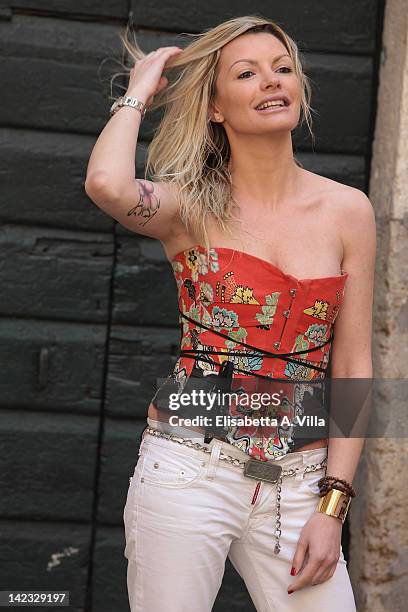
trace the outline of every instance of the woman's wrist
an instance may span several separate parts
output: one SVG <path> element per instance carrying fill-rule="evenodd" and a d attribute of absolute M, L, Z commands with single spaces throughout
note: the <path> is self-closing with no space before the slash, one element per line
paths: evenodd
<path fill-rule="evenodd" d="M 334 517 L 343 523 L 344 523 L 351 501 L 351 496 L 343 491 L 336 488 L 332 487 L 325 495 L 321 496 L 317 507 L 317 511 Z"/>
<path fill-rule="evenodd" d="M 351 483 L 344 479 L 334 476 L 326 475 L 318 481 L 320 496 L 326 495 L 331 489 L 335 488 L 342 491 L 346 494 L 351 497 L 355 497 L 356 493 Z"/>
<path fill-rule="evenodd" d="M 127 90 L 124 96 L 134 97 L 141 101 L 145 106 L 149 100 L 151 96 L 151 94 L 139 88 L 138 90 Z"/>
<path fill-rule="evenodd" d="M 338 526 L 341 531 L 343 526 L 343 521 L 337 517 L 333 515 L 320 511 L 317 507 L 314 514 L 320 517 L 328 517 L 327 519 L 328 521 L 333 523 L 333 524 Z M 327 520 L 325 519 L 323 518 L 322 520 Z"/>

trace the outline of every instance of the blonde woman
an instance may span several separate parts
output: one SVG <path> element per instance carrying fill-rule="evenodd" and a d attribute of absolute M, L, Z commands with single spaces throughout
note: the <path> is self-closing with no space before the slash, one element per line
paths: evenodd
<path fill-rule="evenodd" d="M 227 556 L 242 577 L 257 610 L 315 612 L 318 608 L 347 612 L 355 610 L 354 597 L 341 545 L 342 526 L 353 492 L 352 483 L 364 440 L 328 437 L 327 433 L 307 438 L 298 423 L 307 384 L 325 378 L 330 351 L 332 378 L 370 378 L 375 222 L 372 206 L 365 193 L 304 169 L 293 157 L 292 131 L 304 120 L 311 130 L 310 83 L 304 73 L 295 42 L 273 21 L 257 16 L 244 16 L 225 22 L 201 34 L 185 48 L 163 47 L 144 56 L 138 45 L 122 39 L 135 62 L 131 72 L 124 106 L 116 102 L 111 118 L 97 140 L 89 162 L 85 189 L 92 201 L 130 231 L 160 240 L 171 264 L 179 295 L 181 334 L 180 355 L 172 372 L 152 400 L 124 510 L 128 593 L 132 612 L 211 611 L 222 581 Z M 198 381 L 205 388 L 233 389 L 237 379 L 243 389 L 252 390 L 276 379 L 300 384 L 284 391 L 282 404 L 272 406 L 278 425 L 253 426 L 234 421 L 220 428 L 203 421 L 170 420 L 169 390 L 190 391 Z M 135 150 L 144 111 L 165 106 L 165 112 L 149 147 L 145 178 L 134 178 Z M 229 406 L 229 416 L 246 413 L 238 399 Z"/>

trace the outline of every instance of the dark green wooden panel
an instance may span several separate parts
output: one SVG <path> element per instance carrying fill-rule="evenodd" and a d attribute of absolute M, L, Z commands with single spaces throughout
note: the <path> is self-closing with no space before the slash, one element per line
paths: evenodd
<path fill-rule="evenodd" d="M 48 409 L 55 413 L 68 412 L 98 415 L 101 407 L 104 382 L 103 371 L 107 330 L 105 325 L 89 325 L 63 321 L 54 322 L 29 319 L 9 319 L 2 317 L 0 321 L 0 362 L 1 366 L 0 387 L 0 408 L 36 410 Z M 18 384 L 15 383 L 18 374 Z"/>
<path fill-rule="evenodd" d="M 364 156 L 356 155 L 314 153 L 295 152 L 295 156 L 302 164 L 305 169 L 327 177 L 331 179 L 359 189 L 364 191 L 366 182 L 366 161 Z"/>
<path fill-rule="evenodd" d="M 125 546 L 124 527 L 114 527 L 98 526 L 96 532 L 96 540 L 93 558 L 93 572 L 91 588 L 92 592 L 93 610 L 96 612 L 128 612 L 130 611 L 127 593 L 126 576 L 127 570 L 127 561 L 123 554 Z"/>
<path fill-rule="evenodd" d="M 86 603 L 86 594 L 88 567 L 89 563 L 90 525 L 84 525 L 54 521 L 34 521 L 0 520 L 1 539 L 0 554 L 0 590 L 70 590 L 70 607 L 56 608 L 72 612 L 87 612 Z M 53 609 L 49 607 L 25 607 L 19 609 L 43 611 Z"/>
<path fill-rule="evenodd" d="M 98 417 L 80 416 L 47 412 L 28 413 L 30 412 L 2 409 L 0 413 L 0 441 L 1 445 L 0 462 L 0 517 L 26 520 L 92 522 L 93 489 L 98 449 Z"/>
<path fill-rule="evenodd" d="M 349 0 L 340 3 L 335 0 L 327 0 L 323 3 L 313 0 L 293 0 L 285 3 L 267 0 L 260 1 L 255 4 L 250 0 L 240 0 L 232 4 L 227 2 L 221 3 L 211 0 L 204 4 L 194 0 L 187 2 L 176 0 L 169 4 L 155 0 L 144 3 L 133 0 L 130 3 L 134 23 L 139 27 L 145 27 L 159 30 L 197 32 L 212 27 L 229 18 L 256 13 L 277 22 L 288 31 L 291 36 L 300 43 L 317 50 L 345 52 L 352 48 L 354 52 L 369 53 L 375 51 L 375 42 L 377 11 L 378 2 L 374 0 L 361 0 L 357 3 Z M 95 0 L 60 0 L 47 2 L 43 0 L 10 0 L 4 3 L 10 10 L 4 12 L 4 19 L 10 19 L 22 11 L 42 16 L 58 15 L 72 19 L 84 19 L 113 18 L 120 19 L 125 23 L 128 16 L 128 3 L 123 0 L 109 0 L 102 2 Z"/>
<path fill-rule="evenodd" d="M 300 44 L 305 44 L 308 48 L 326 51 L 372 53 L 375 47 L 377 0 L 344 1 L 330 0 L 323 2 L 316 0 L 293 0 L 286 2 L 274 0 L 238 0 L 234 2 L 220 2 L 216 0 L 209 0 L 203 3 L 198 0 L 185 1 L 177 0 L 167 4 L 157 0 L 146 2 L 131 0 L 134 23 L 139 27 L 145 27 L 154 29 L 190 32 L 199 32 L 212 27 L 228 19 L 240 16 L 256 14 L 276 21 Z"/>
<path fill-rule="evenodd" d="M 121 525 L 123 520 L 123 514 L 129 483 L 129 478 L 133 475 L 138 459 L 138 452 L 142 432 L 146 424 L 142 420 L 130 419 L 120 420 L 105 418 L 104 433 L 101 451 L 102 462 L 99 478 L 99 487 L 97 521 L 98 525 Z"/>
<path fill-rule="evenodd" d="M 47 15 L 60 15 L 66 18 L 72 18 L 91 19 L 95 21 L 99 18 L 115 18 L 126 19 L 128 11 L 128 0 L 31 0 L 7 0 L 7 5 L 13 9 L 19 11 L 23 10 L 28 12 L 32 11 L 36 14 Z"/>
<path fill-rule="evenodd" d="M 8 82 L 8 87 L 3 89 L 0 121 L 3 125 L 33 127 L 41 129 L 53 129 L 63 132 L 99 133 L 109 118 L 110 96 L 110 78 L 120 70 L 121 46 L 119 35 L 122 28 L 118 25 L 91 23 L 22 15 L 16 15 L 11 22 L 0 21 L 0 75 L 2 82 Z M 115 88 L 114 95 L 119 95 Z"/>
<path fill-rule="evenodd" d="M 163 326 L 168 325 L 173 321 L 177 322 L 177 305 L 176 284 L 174 278 L 169 272 L 170 267 L 160 242 L 149 239 L 139 240 L 136 234 L 129 232 L 129 237 L 117 235 L 117 262 L 115 268 L 113 318 L 114 323 L 127 323 L 141 325 Z"/>
<path fill-rule="evenodd" d="M 159 383 L 169 374 L 176 359 L 176 354 L 180 338 L 180 333 L 178 328 L 135 326 L 125 326 L 113 325 L 110 334 L 109 365 L 106 386 L 106 394 L 105 409 L 107 415 L 145 418 L 149 403 Z"/>
<path fill-rule="evenodd" d="M 3 289 L 0 310 L 0 316 L 30 316 L 45 319 L 60 319 L 93 322 L 106 322 L 108 317 L 110 282 L 112 270 L 113 246 L 112 236 L 108 234 L 77 232 L 35 226 L 3 225 L 0 231 L 0 251 L 9 264 L 0 268 L 0 283 Z"/>
<path fill-rule="evenodd" d="M 88 160 L 96 140 L 94 136 L 23 129 L 2 128 L 0 132 L 1 145 L 0 152 L 0 163 L 3 169 L 2 176 L 2 188 L 0 192 L 0 221 L 4 222 L 82 230 L 89 231 L 112 232 L 114 220 L 99 209 L 87 196 L 84 189 Z"/>

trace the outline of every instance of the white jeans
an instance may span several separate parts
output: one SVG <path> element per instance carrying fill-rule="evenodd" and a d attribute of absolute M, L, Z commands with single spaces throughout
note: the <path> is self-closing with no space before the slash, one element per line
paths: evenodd
<path fill-rule="evenodd" d="M 131 612 L 210 612 L 221 585 L 227 556 L 244 581 L 258 612 L 315 612 L 324 607 L 332 612 L 356 612 L 355 601 L 342 549 L 334 576 L 320 584 L 307 586 L 289 595 L 286 588 L 294 579 L 290 574 L 293 557 L 302 527 L 315 510 L 318 502 L 317 482 L 324 473 L 323 469 L 296 476 L 287 476 L 282 479 L 280 553 L 275 555 L 276 484 L 261 482 L 258 494 L 254 495 L 258 481 L 243 475 L 243 470 L 218 459 L 220 450 L 235 457 L 249 457 L 239 449 L 214 438 L 207 446 L 212 449 L 211 454 L 145 432 L 140 445 L 139 456 L 129 487 L 123 515 L 126 543 L 124 554 L 128 561 L 127 584 Z M 290 453 L 278 462 L 284 469 L 320 462 L 328 453 L 326 448 Z"/>

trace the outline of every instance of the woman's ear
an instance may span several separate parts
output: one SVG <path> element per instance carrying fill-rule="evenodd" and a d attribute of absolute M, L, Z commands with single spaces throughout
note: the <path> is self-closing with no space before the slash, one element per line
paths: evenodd
<path fill-rule="evenodd" d="M 210 107 L 207 114 L 207 121 L 209 122 L 214 121 L 214 111 L 212 106 L 210 106 Z"/>
<path fill-rule="evenodd" d="M 216 107 L 213 103 L 211 104 L 210 104 L 208 113 L 207 118 L 208 121 L 218 122 L 222 122 L 223 121 L 223 117 L 221 113 Z"/>
<path fill-rule="evenodd" d="M 216 111 L 215 112 L 211 111 L 208 115 L 208 119 L 209 123 L 210 121 L 214 122 L 219 123 L 223 121 L 223 118 L 221 113 Z"/>

